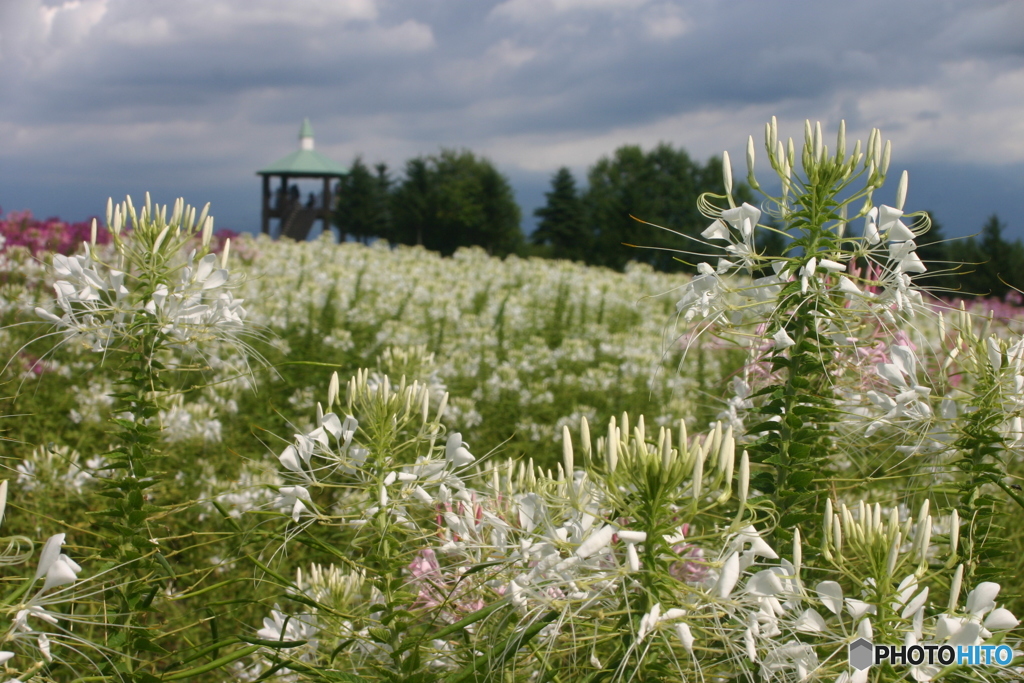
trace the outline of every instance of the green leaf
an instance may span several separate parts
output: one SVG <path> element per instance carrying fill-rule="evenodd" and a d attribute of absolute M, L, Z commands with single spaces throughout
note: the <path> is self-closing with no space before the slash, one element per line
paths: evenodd
<path fill-rule="evenodd" d="M 790 513 L 784 514 L 780 520 L 779 525 L 782 528 L 789 529 L 793 528 L 802 523 L 819 519 L 819 515 L 811 513 L 792 512 Z"/>
<path fill-rule="evenodd" d="M 811 484 L 814 479 L 814 474 L 806 471 L 798 471 L 790 474 L 787 478 L 787 484 L 796 489 L 804 489 Z"/>

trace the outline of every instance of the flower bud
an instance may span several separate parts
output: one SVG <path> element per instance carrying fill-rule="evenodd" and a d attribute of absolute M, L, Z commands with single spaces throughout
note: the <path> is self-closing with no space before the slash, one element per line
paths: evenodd
<path fill-rule="evenodd" d="M 562 437 L 563 445 L 563 461 L 565 472 L 571 477 L 574 470 L 574 457 L 571 436 L 567 425 L 563 425 Z"/>
<path fill-rule="evenodd" d="M 144 221 L 145 217 L 152 218 L 153 214 L 150 194 L 147 190 L 145 193 L 144 212 Z"/>
<path fill-rule="evenodd" d="M 0 525 L 2 525 L 3 518 L 6 506 L 8 488 L 8 484 L 7 480 L 3 480 L 0 484 Z"/>
<path fill-rule="evenodd" d="M 903 210 L 906 198 L 908 181 L 908 173 L 905 169 L 902 174 L 897 188 L 895 208 Z"/>
<path fill-rule="evenodd" d="M 832 544 L 836 552 L 835 552 L 837 560 L 841 560 L 842 558 L 843 541 L 842 526 L 838 515 L 833 516 Z"/>
<path fill-rule="evenodd" d="M 628 565 L 631 572 L 638 572 L 640 569 L 640 562 L 634 543 L 627 543 L 627 553 Z"/>
<path fill-rule="evenodd" d="M 585 416 L 581 418 L 580 432 L 581 430 L 581 442 L 583 450 L 585 465 L 589 465 L 590 458 L 592 453 L 592 445 L 588 421 Z"/>
<path fill-rule="evenodd" d="M 662 428 L 661 437 L 660 439 L 662 468 L 663 472 L 667 472 L 671 467 L 673 463 L 672 452 L 672 433 L 671 429 Z"/>
<path fill-rule="evenodd" d="M 749 492 L 749 481 L 750 469 L 748 452 L 744 450 L 740 460 L 738 488 L 739 506 L 741 512 L 746 502 Z"/>
<path fill-rule="evenodd" d="M 693 472 L 691 477 L 692 481 L 692 488 L 694 503 L 696 506 L 700 499 L 703 481 L 704 456 L 703 449 L 697 455 Z"/>
<path fill-rule="evenodd" d="M 792 557 L 793 555 L 794 578 L 799 578 L 802 564 L 802 541 L 799 527 L 794 530 Z"/>
<path fill-rule="evenodd" d="M 952 613 L 956 611 L 959 594 L 962 583 L 964 569 L 964 565 L 960 564 L 955 571 L 953 578 L 951 582 L 949 602 L 947 612 Z"/>
<path fill-rule="evenodd" d="M 97 221 L 94 217 L 91 222 L 90 235 L 90 245 L 94 247 L 96 245 L 97 233 Z"/>
<path fill-rule="evenodd" d="M 226 270 L 230 252 L 231 242 L 230 238 L 226 238 L 221 257 L 221 268 Z"/>
<path fill-rule="evenodd" d="M 755 178 L 754 180 L 755 150 L 753 137 L 749 135 L 746 153 L 746 158 L 748 173 L 748 182 L 755 186 L 757 185 Z"/>
<path fill-rule="evenodd" d="M 210 204 L 206 203 L 201 212 L 197 221 L 193 224 L 189 226 L 190 232 L 191 232 L 204 225 L 209 212 Z"/>
<path fill-rule="evenodd" d="M 678 429 L 678 436 L 679 452 L 684 458 L 688 459 L 689 455 L 689 450 L 688 436 L 686 424 L 684 419 L 680 418 Z"/>
<path fill-rule="evenodd" d="M 438 409 L 435 418 L 434 422 L 439 422 L 441 421 L 445 411 L 449 396 L 448 392 L 445 392 L 443 395 L 438 407 Z"/>
<path fill-rule="evenodd" d="M 184 204 L 183 203 L 183 198 L 177 198 L 175 201 L 172 213 L 171 223 L 177 227 L 181 227 L 180 226 Z"/>
<path fill-rule="evenodd" d="M 820 121 L 815 124 L 813 139 L 813 158 L 816 163 L 820 163 L 823 159 L 824 155 L 824 151 L 821 126 Z"/>
<path fill-rule="evenodd" d="M 204 248 L 208 248 L 211 240 L 213 229 L 213 217 L 208 215 L 203 223 L 202 232 L 202 244 Z"/>
<path fill-rule="evenodd" d="M 837 161 L 842 162 L 845 157 L 846 145 L 846 127 L 845 120 L 841 120 L 837 137 L 836 156 Z"/>
<path fill-rule="evenodd" d="M 924 519 L 922 524 L 923 528 L 920 535 L 919 558 L 919 562 L 924 566 L 927 562 L 927 554 L 930 543 L 930 539 L 932 528 L 932 518 L 929 516 Z"/>
<path fill-rule="evenodd" d="M 113 209 L 112 198 L 108 197 L 105 214 L 106 218 L 106 224 L 109 230 L 111 228 L 113 216 Z"/>
<path fill-rule="evenodd" d="M 338 398 L 340 384 L 338 374 L 335 370 L 330 379 L 328 390 L 328 411 L 332 410 L 333 406 Z"/>
<path fill-rule="evenodd" d="M 957 553 L 960 530 L 960 520 L 958 510 L 954 509 L 952 512 L 950 523 L 950 553 L 951 557 L 955 557 Z"/>
<path fill-rule="evenodd" d="M 891 156 L 891 140 L 887 140 L 881 155 L 881 159 L 879 163 L 880 174 L 884 177 L 887 173 Z"/>
<path fill-rule="evenodd" d="M 163 241 L 169 231 L 169 226 L 165 226 L 161 231 L 157 237 L 153 244 L 152 250 L 155 255 L 158 252 Z"/>
<path fill-rule="evenodd" d="M 898 530 L 892 540 L 888 554 L 887 561 L 887 573 L 890 577 L 894 575 L 902 542 L 902 536 Z"/>
<path fill-rule="evenodd" d="M 733 181 L 731 163 L 728 151 L 723 151 L 722 165 L 723 179 L 726 195 L 732 195 Z"/>
<path fill-rule="evenodd" d="M 612 427 L 609 432 L 608 443 L 608 447 L 606 451 L 606 465 L 609 473 L 614 473 L 618 460 L 618 428 Z"/>
<path fill-rule="evenodd" d="M 771 142 L 770 147 L 774 149 L 778 140 L 778 129 L 777 120 L 774 115 L 771 120 Z"/>

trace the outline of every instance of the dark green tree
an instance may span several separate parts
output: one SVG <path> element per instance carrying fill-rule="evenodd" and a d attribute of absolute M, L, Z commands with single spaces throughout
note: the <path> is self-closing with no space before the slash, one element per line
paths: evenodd
<path fill-rule="evenodd" d="M 589 229 L 573 175 L 567 167 L 561 167 L 551 179 L 552 188 L 546 195 L 546 205 L 535 210 L 534 215 L 541 219 L 536 229 L 530 237 L 534 245 L 550 245 L 550 255 L 555 258 L 586 261 L 592 252 L 593 246 L 593 233 Z"/>
<path fill-rule="evenodd" d="M 686 152 L 663 142 L 646 154 L 638 145 L 621 146 L 611 157 L 602 158 L 588 171 L 589 188 L 582 198 L 588 217 L 596 232 L 592 262 L 620 269 L 630 260 L 645 261 L 662 270 L 694 269 L 696 262 L 708 259 L 700 254 L 716 253 L 695 239 L 710 222 L 699 213 L 696 199 L 705 191 L 724 193 L 721 160 L 713 156 L 704 166 L 692 160 Z M 735 183 L 734 195 L 739 202 L 751 199 L 750 189 L 741 183 Z M 631 216 L 685 235 L 689 238 L 639 222 Z M 636 245 L 645 248 L 633 249 L 622 244 Z M 678 251 L 697 252 L 697 255 L 685 254 Z"/>
<path fill-rule="evenodd" d="M 968 238 L 964 245 L 962 258 L 967 264 L 967 270 L 974 270 L 963 277 L 965 293 L 1002 298 L 1012 289 L 1024 289 L 1024 246 L 1019 239 L 1010 243 L 1003 235 L 1006 226 L 994 213 L 983 226 L 980 236 Z"/>
<path fill-rule="evenodd" d="M 523 237 L 519 223 L 521 214 L 509 183 L 487 159 L 476 157 L 472 152 L 444 149 L 437 155 L 411 159 L 406 163 L 405 177 L 395 190 L 392 197 L 393 217 L 392 240 L 407 244 L 420 244 L 448 256 L 461 246 L 479 245 L 496 255 L 505 255 L 519 251 L 523 246 Z"/>
<path fill-rule="evenodd" d="M 348 235 L 352 235 L 357 239 L 364 242 L 373 237 L 384 237 L 390 232 L 389 199 L 389 181 L 386 164 L 379 164 L 375 176 L 358 155 L 350 167 L 349 173 L 340 179 L 333 223 L 339 228 L 341 241 Z"/>

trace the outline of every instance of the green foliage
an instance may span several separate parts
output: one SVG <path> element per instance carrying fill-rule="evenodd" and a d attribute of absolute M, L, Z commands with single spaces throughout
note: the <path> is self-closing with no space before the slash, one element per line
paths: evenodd
<path fill-rule="evenodd" d="M 541 219 L 536 229 L 531 235 L 531 243 L 539 245 L 550 245 L 550 255 L 555 258 L 583 261 L 594 258 L 593 233 L 588 225 L 583 203 L 577 190 L 574 177 L 568 168 L 562 166 L 551 179 L 552 190 L 546 193 L 546 205 L 535 210 L 535 216 Z"/>
<path fill-rule="evenodd" d="M 366 241 L 370 238 L 384 236 L 392 232 L 390 199 L 391 181 L 385 164 L 377 164 L 375 176 L 358 155 L 351 165 L 348 174 L 340 179 L 333 223 L 339 228 L 342 242 L 346 235 L 351 235 L 360 241 Z"/>
<path fill-rule="evenodd" d="M 397 185 L 392 196 L 393 222 L 390 233 L 382 235 L 397 243 L 421 245 L 449 256 L 460 246 L 478 245 L 495 255 L 514 253 L 521 248 L 523 237 L 519 226 L 520 211 L 508 182 L 487 159 L 476 157 L 471 151 L 444 149 L 437 155 L 418 157 L 407 162 L 404 179 Z"/>
<path fill-rule="evenodd" d="M 594 233 L 594 249 L 587 262 L 620 269 L 630 260 L 646 262 L 661 270 L 695 269 L 677 261 L 676 251 L 684 251 L 679 257 L 685 262 L 693 263 L 690 252 L 709 253 L 700 243 L 679 234 L 694 238 L 707 224 L 697 207 L 697 198 L 704 192 L 723 193 L 721 160 L 713 156 L 705 165 L 692 160 L 685 150 L 662 143 L 646 153 L 637 145 L 622 146 L 610 157 L 601 158 L 588 172 L 588 187 L 582 198 L 587 214 L 587 221 Z M 734 190 L 740 202 L 750 198 L 749 188 L 741 185 Z M 625 249 L 623 244 L 645 247 L 641 250 Z M 649 222 L 672 230 L 659 229 Z"/>

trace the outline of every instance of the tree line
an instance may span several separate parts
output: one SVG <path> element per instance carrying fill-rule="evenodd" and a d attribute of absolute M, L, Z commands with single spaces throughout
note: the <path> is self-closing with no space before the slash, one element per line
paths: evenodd
<path fill-rule="evenodd" d="M 636 145 L 624 145 L 589 167 L 583 188 L 568 168 L 562 167 L 553 174 L 545 205 L 534 211 L 539 224 L 533 233 L 526 237 L 520 227 L 522 214 L 509 182 L 490 161 L 467 150 L 442 149 L 439 153 L 408 159 L 399 178 L 383 162 L 370 167 L 357 155 L 339 186 L 334 223 L 342 235 L 366 242 L 379 237 L 398 244 L 420 245 L 448 256 L 461 246 L 477 245 L 498 256 L 511 254 L 567 259 L 621 270 L 629 260 L 649 263 L 658 270 L 692 272 L 710 251 L 698 238 L 709 222 L 697 209 L 697 198 L 704 192 L 724 193 L 721 158 L 712 157 L 703 163 L 691 158 L 685 150 L 664 142 L 647 151 Z M 1024 243 L 1005 237 L 1006 225 L 994 214 L 975 237 L 946 239 L 942 226 L 932 217 L 932 229 L 919 240 L 918 252 L 930 269 L 922 282 L 941 295 L 1004 296 L 1015 289 L 1024 289 Z M 765 230 L 768 240 L 759 247 L 776 254 L 787 246 Z M 752 201 L 753 194 L 745 184 L 737 183 L 732 191 L 738 201 Z"/>

